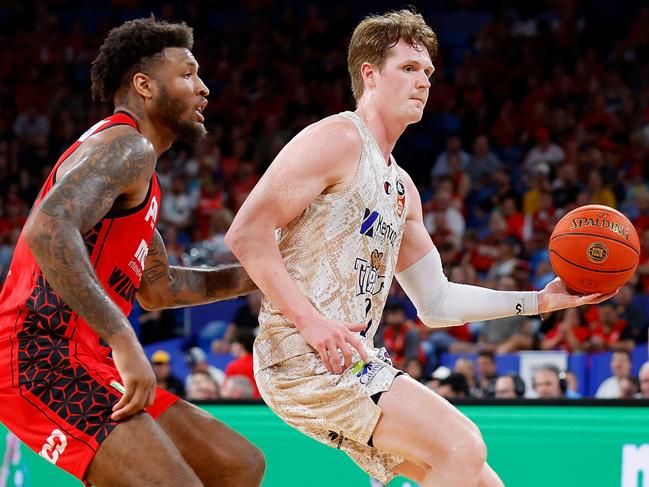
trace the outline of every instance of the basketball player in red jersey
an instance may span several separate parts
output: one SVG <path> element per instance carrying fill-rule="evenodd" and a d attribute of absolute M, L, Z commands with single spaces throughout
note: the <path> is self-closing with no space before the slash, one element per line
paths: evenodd
<path fill-rule="evenodd" d="M 241 436 L 191 404 L 155 387 L 155 376 L 127 318 L 135 298 L 148 309 L 205 303 L 250 292 L 255 286 L 240 266 L 201 270 L 169 266 L 164 244 L 156 229 L 161 193 L 155 173 L 156 160 L 175 140 L 196 138 L 205 135 L 202 113 L 209 91 L 198 75 L 198 65 L 191 52 L 193 32 L 186 24 L 172 24 L 148 18 L 128 22 L 110 32 L 92 66 L 92 96 L 115 104 L 115 114 L 97 123 L 62 155 L 42 189 L 20 237 L 0 301 L 0 421 L 41 456 L 85 482 L 99 486 L 116 485 L 197 486 L 202 485 L 259 486 L 264 470 L 263 454 Z"/>

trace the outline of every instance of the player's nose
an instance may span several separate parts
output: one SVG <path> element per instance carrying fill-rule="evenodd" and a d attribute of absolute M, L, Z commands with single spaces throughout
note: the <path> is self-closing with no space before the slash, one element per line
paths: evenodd
<path fill-rule="evenodd" d="M 208 88 L 200 77 L 197 78 L 198 84 L 198 94 L 199 94 L 204 97 L 208 96 L 210 92 L 209 88 Z"/>

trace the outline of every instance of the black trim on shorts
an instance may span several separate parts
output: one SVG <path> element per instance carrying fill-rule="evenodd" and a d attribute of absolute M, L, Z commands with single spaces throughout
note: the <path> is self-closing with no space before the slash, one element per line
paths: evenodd
<path fill-rule="evenodd" d="M 370 396 L 373 402 L 377 405 L 380 398 L 385 391 L 380 391 Z M 402 375 L 407 375 L 402 371 L 398 371 L 395 375 L 393 380 Z M 371 435 L 368 441 L 368 446 L 373 447 L 373 442 L 372 437 Z"/>

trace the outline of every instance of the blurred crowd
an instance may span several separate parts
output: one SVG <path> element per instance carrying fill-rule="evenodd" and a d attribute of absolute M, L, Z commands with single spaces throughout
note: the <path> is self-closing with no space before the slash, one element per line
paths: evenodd
<path fill-rule="evenodd" d="M 633 2 L 603 29 L 603 19 L 578 0 L 542 0 L 531 2 L 483 2 L 476 0 L 450 0 L 433 9 L 427 4 L 418 8 L 440 35 L 440 51 L 423 121 L 408 130 L 395 150 L 396 160 L 413 175 L 422 195 L 425 224 L 440 252 L 447 275 L 453 281 L 504 289 L 540 289 L 554 277 L 547 253 L 548 237 L 560 217 L 576 206 L 595 203 L 617 207 L 631 219 L 641 237 L 642 253 L 637 273 L 613 301 L 581 310 L 556 313 L 544 320 L 516 317 L 432 331 L 411 320 L 402 292 L 395 283 L 377 341 L 392 352 L 398 364 L 415 376 L 418 370 L 429 381 L 443 352 L 506 353 L 529 349 L 626 352 L 647 341 L 649 280 L 649 45 L 649 8 Z M 354 107 L 346 69 L 346 46 L 354 24 L 371 10 L 381 10 L 382 3 L 329 6 L 324 2 L 249 0 L 227 9 L 199 0 L 159 4 L 144 0 L 106 0 L 84 6 L 65 0 L 0 4 L 0 284 L 4 279 L 18 233 L 41 186 L 60 153 L 91 125 L 111 112 L 111 107 L 90 101 L 89 66 L 109 28 L 129 18 L 154 14 L 170 20 L 183 19 L 195 29 L 195 54 L 201 66 L 200 75 L 211 90 L 206 115 L 209 136 L 196 145 L 177 144 L 159 159 L 158 172 L 164 194 L 159 225 L 172 263 L 210 265 L 232 259 L 222 239 L 236 211 L 279 150 L 297 132 L 316 119 Z M 213 389 L 209 377 L 224 391 L 226 381 L 208 370 L 179 383 L 188 391 Z M 235 328 L 229 328 L 211 347 L 222 354 L 247 347 Z M 170 317 L 162 315 L 144 317 L 154 321 Z M 479 387 L 468 379 L 469 392 Z"/>

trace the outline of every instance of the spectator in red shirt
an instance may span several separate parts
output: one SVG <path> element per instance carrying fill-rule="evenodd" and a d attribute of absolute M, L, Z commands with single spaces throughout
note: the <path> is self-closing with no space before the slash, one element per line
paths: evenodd
<path fill-rule="evenodd" d="M 413 322 L 407 319 L 403 305 L 399 303 L 389 304 L 385 307 L 383 323 L 380 327 L 375 340 L 377 347 L 385 347 L 388 351 L 395 367 L 400 368 L 405 358 L 419 358 L 420 348 L 420 336 L 419 331 L 415 326 Z"/>
<path fill-rule="evenodd" d="M 250 379 L 254 391 L 253 398 L 257 399 L 261 397 L 258 390 L 254 376 L 253 367 L 253 361 L 252 350 L 253 352 L 254 335 L 250 330 L 242 329 L 238 329 L 234 335 L 231 350 L 231 352 L 236 358 L 228 364 L 225 371 L 226 383 L 230 377 L 237 376 L 244 376 Z"/>
<path fill-rule="evenodd" d="M 560 311 L 555 324 L 547 333 L 541 343 L 541 349 L 546 350 L 554 350 L 558 349 L 572 352 L 583 351 L 590 334 L 589 329 L 585 322 L 578 308 L 571 308 Z"/>
<path fill-rule="evenodd" d="M 619 350 L 624 351 L 630 351 L 634 348 L 635 344 L 631 336 L 630 330 L 625 320 L 620 319 L 613 301 L 607 301 L 599 305 L 599 320 L 594 322 L 589 323 L 590 335 L 588 350 L 593 351 Z"/>

